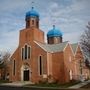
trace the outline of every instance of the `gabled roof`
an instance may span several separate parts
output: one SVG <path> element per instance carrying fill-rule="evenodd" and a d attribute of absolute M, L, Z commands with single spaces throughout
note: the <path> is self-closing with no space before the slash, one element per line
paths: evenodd
<path fill-rule="evenodd" d="M 43 49 L 48 52 L 54 53 L 55 52 L 59 52 L 63 51 L 68 42 L 68 41 L 62 43 L 56 44 L 48 44 L 42 43 L 35 41 L 33 41 Z"/>
<path fill-rule="evenodd" d="M 71 44 L 72 49 L 74 53 L 75 54 L 78 44 L 79 43 L 73 43 L 75 44 Z"/>

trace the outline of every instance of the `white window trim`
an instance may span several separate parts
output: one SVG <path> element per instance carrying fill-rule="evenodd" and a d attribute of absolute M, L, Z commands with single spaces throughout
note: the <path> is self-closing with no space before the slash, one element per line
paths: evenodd
<path fill-rule="evenodd" d="M 25 55 L 24 55 L 24 47 L 21 48 L 21 59 L 24 60 Z M 23 49 L 23 50 L 22 50 Z M 22 55 L 23 55 L 23 56 Z M 23 58 L 22 58 L 23 57 Z"/>
<path fill-rule="evenodd" d="M 26 45 L 25 43 L 24 47 L 21 48 L 21 58 L 22 60 L 26 60 L 31 59 L 31 46 L 27 44 Z M 27 59 L 25 59 L 25 46 L 27 45 Z M 28 47 L 30 47 L 30 58 L 28 58 L 28 50 L 29 52 Z M 22 56 L 22 48 L 23 50 L 23 59 Z"/>
<path fill-rule="evenodd" d="M 31 59 L 31 47 L 32 46 L 28 45 L 27 50 L 27 59 Z M 28 58 L 29 53 L 28 55 L 28 53 L 29 49 L 28 49 L 30 46 L 30 58 Z"/>
<path fill-rule="evenodd" d="M 25 48 L 24 46 L 23 55 L 24 55 L 23 60 L 25 60 Z"/>
<path fill-rule="evenodd" d="M 27 46 L 27 55 L 26 56 L 28 56 L 28 50 L 28 44 L 25 44 L 24 47 L 24 54 L 25 54 L 25 46 Z M 27 57 L 27 59 L 25 59 L 25 55 L 24 57 L 24 60 L 26 60 L 29 58 Z"/>
<path fill-rule="evenodd" d="M 72 76 L 73 74 L 72 70 L 69 70 L 70 81 L 71 80 L 74 78 Z"/>
<path fill-rule="evenodd" d="M 23 60 L 22 57 L 22 47 L 21 49 L 21 55 L 20 53 L 21 57 L 21 60 Z"/>

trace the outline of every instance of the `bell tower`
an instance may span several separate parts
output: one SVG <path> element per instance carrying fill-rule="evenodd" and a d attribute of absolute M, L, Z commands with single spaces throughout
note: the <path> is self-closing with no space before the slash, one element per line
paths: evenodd
<path fill-rule="evenodd" d="M 36 11 L 35 10 L 33 6 L 31 9 L 31 10 L 26 13 L 26 20 L 25 18 L 26 22 L 26 28 L 31 28 L 32 27 L 39 28 L 39 13 Z"/>
<path fill-rule="evenodd" d="M 29 9 L 28 13 L 27 11 L 25 17 L 26 25 L 25 29 L 20 31 L 20 35 L 19 44 L 22 45 L 26 43 L 33 42 L 34 41 L 38 41 L 44 43 L 44 32 L 43 31 L 39 29 L 39 14 L 35 9 L 33 6 L 30 11 Z"/>

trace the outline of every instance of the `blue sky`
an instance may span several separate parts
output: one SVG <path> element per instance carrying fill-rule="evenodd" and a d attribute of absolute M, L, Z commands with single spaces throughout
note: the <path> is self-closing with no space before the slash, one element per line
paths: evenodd
<path fill-rule="evenodd" d="M 25 16 L 26 12 L 30 10 L 32 6 L 31 2 L 34 1 L 34 5 L 35 9 L 39 12 L 40 16 L 40 29 L 44 31 L 46 35 L 46 33 L 51 29 L 52 29 L 52 25 L 55 24 L 57 28 L 59 28 L 63 33 L 63 40 L 66 41 L 70 41 L 71 43 L 75 43 L 79 41 L 79 38 L 80 36 L 86 28 L 88 21 L 90 21 L 90 0 L 0 0 L 0 51 L 4 51 L 7 50 L 11 52 L 15 50 L 18 46 L 19 38 L 19 31 L 24 28 L 25 28 Z"/>

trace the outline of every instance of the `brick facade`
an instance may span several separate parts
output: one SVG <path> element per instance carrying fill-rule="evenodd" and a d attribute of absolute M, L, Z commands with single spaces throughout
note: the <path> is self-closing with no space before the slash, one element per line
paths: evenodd
<path fill-rule="evenodd" d="M 75 79 L 77 80 L 79 78 L 74 78 L 78 75 L 79 77 L 80 73 L 80 63 L 76 63 L 79 62 L 79 58 L 80 57 L 76 58 L 77 54 L 78 49 L 79 50 L 81 54 L 81 49 L 79 48 L 78 47 L 74 54 L 71 44 L 67 42 L 65 45 L 64 42 L 60 40 L 58 43 L 54 43 L 57 37 L 55 38 L 54 42 L 52 41 L 53 42 L 52 45 L 48 44 L 45 43 L 44 36 L 44 32 L 39 29 L 39 23 L 39 19 L 35 17 L 35 19 L 33 16 L 35 22 L 34 23 L 36 24 L 32 25 L 32 20 L 33 20 L 31 16 L 30 18 L 26 19 L 26 28 L 20 31 L 19 39 L 19 43 L 18 47 L 11 57 L 10 76 L 10 81 L 30 81 L 36 83 L 37 83 L 44 80 L 48 80 L 48 82 L 52 82 L 57 81 L 60 83 L 62 83 L 71 82 L 69 81 Z M 87 78 L 89 74 L 88 72 L 88 69 L 83 70 L 87 73 Z M 81 56 L 83 56 L 82 53 Z M 35 23 L 37 23 L 38 21 L 38 24 Z M 30 49 L 30 53 L 29 51 Z M 29 20 L 31 21 L 28 21 Z M 57 49 L 58 48 L 60 49 Z M 28 55 L 29 54 L 31 55 Z"/>

